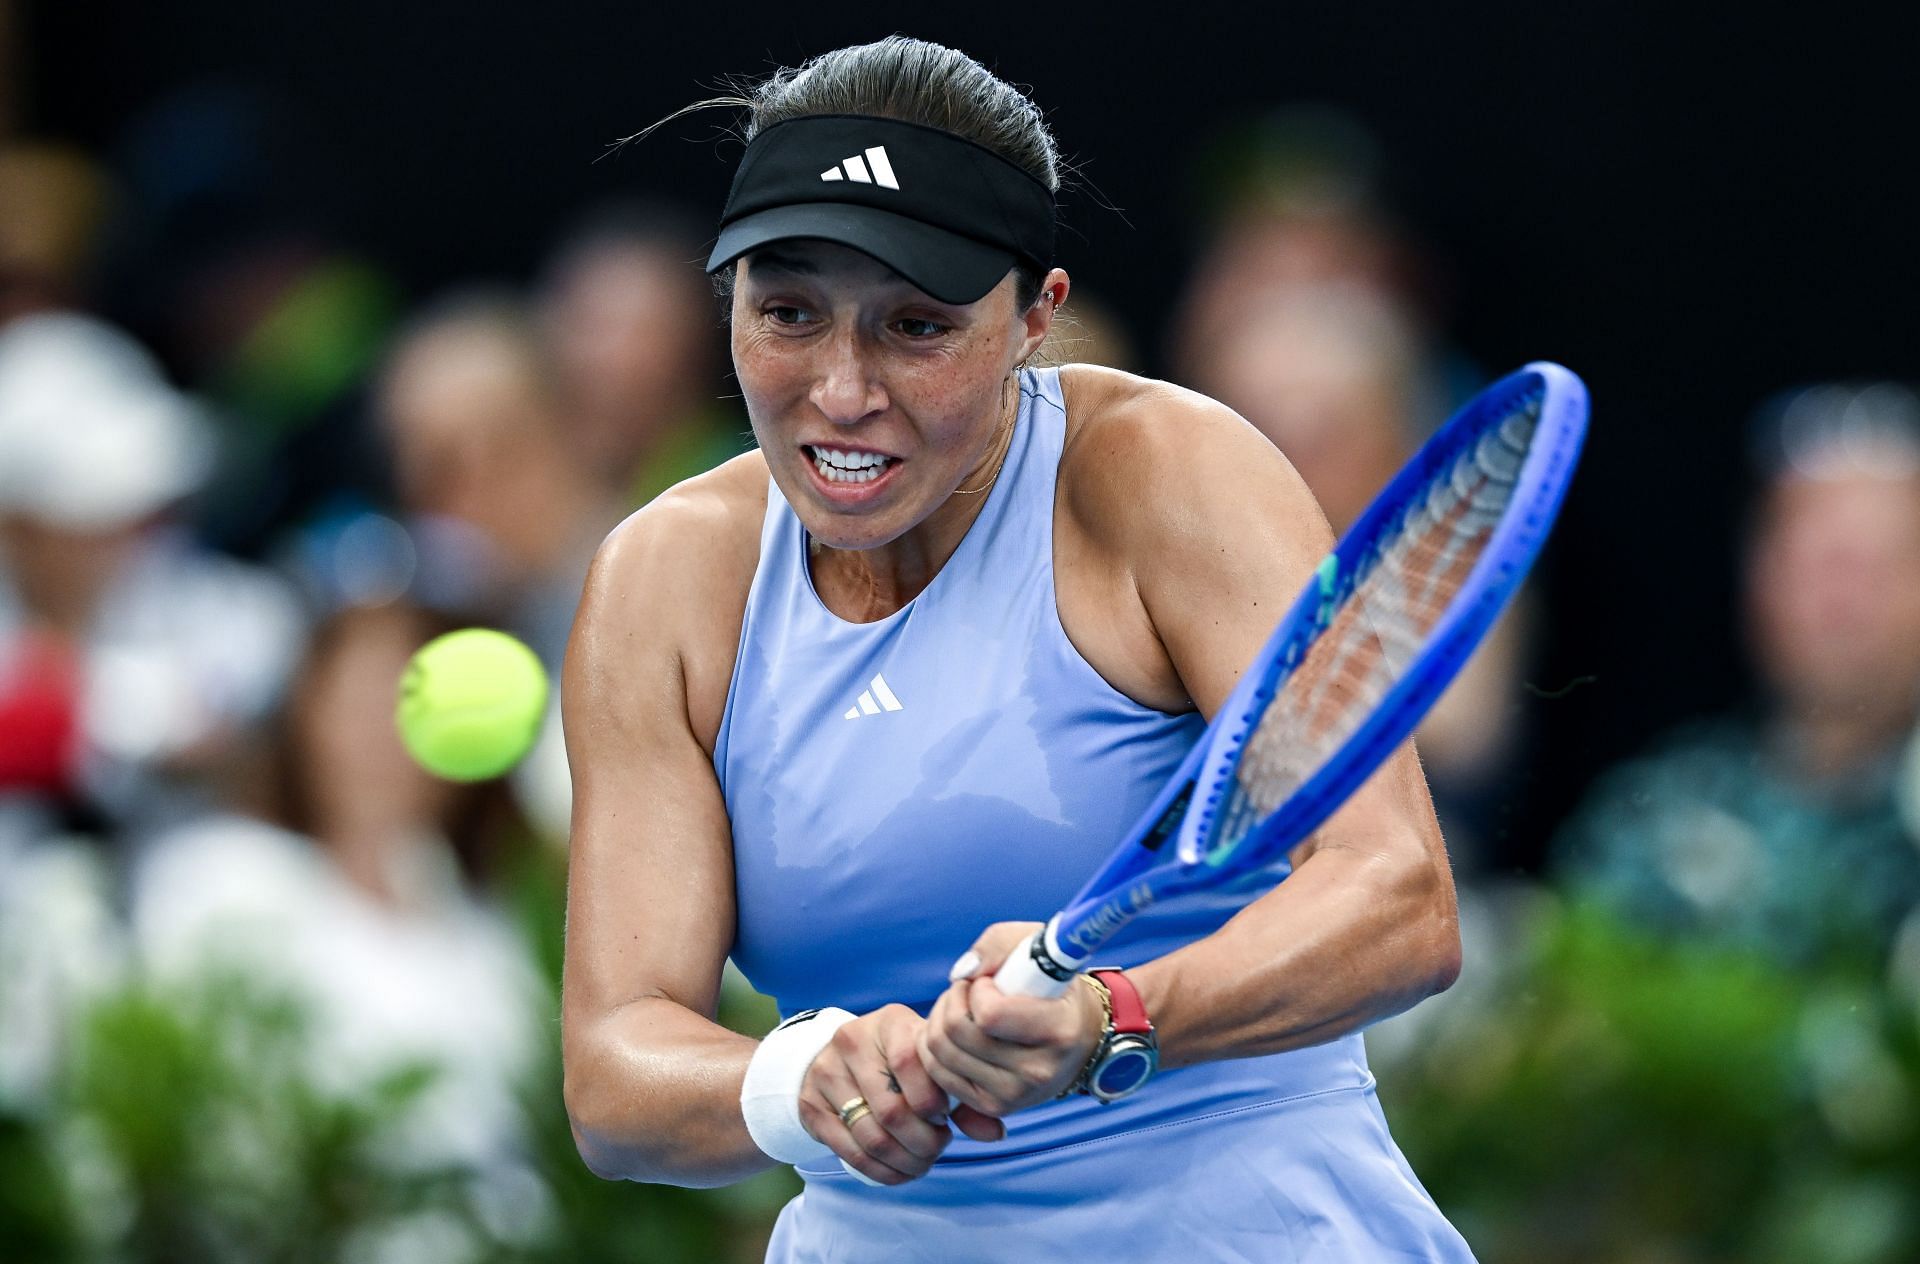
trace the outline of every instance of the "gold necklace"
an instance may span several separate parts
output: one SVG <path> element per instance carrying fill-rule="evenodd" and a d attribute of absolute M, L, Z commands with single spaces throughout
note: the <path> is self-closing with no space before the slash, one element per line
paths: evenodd
<path fill-rule="evenodd" d="M 1016 392 L 1013 402 L 1015 407 L 1003 409 L 1007 414 L 1007 421 L 1003 428 L 1004 436 L 993 469 L 982 486 L 972 489 L 956 488 L 952 494 L 959 495 L 967 495 L 980 494 L 990 490 L 1002 469 L 1007 455 L 1010 450 L 1013 429 L 1017 419 L 1017 401 L 1018 397 Z M 1011 374 L 1007 380 L 1008 385 L 1012 385 L 1014 379 Z M 1003 396 L 1007 393 L 1003 389 Z"/>

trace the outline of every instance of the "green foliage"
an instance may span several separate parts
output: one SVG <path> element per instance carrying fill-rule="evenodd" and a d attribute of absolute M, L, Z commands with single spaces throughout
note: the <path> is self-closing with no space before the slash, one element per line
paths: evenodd
<path fill-rule="evenodd" d="M 558 1017 L 552 1006 L 538 1017 L 551 1033 L 544 1058 L 521 1089 L 528 1171 L 503 1203 L 497 1173 L 482 1172 L 421 1146 L 419 1107 L 438 1079 L 434 1066 L 411 1062 L 350 1084 L 313 1066 L 313 1017 L 298 999 L 239 972 L 168 984 L 137 978 L 93 999 L 67 1028 L 54 1082 L 29 1103 L 0 1104 L 0 1260 L 52 1264 L 317 1264 L 375 1259 L 520 1264 L 718 1264 L 761 1260 L 773 1217 L 799 1184 L 787 1168 L 724 1190 L 693 1190 L 604 1181 L 590 1173 L 576 1154 L 562 1099 Z M 563 878 L 558 867 L 535 857 L 509 883 L 510 904 L 557 997 L 563 925 Z M 721 1018 L 742 1030 L 763 1031 L 774 1019 L 765 998 L 730 990 Z"/>
<path fill-rule="evenodd" d="M 298 1004 L 238 976 L 220 975 L 184 987 L 135 982 L 95 1001 L 78 1024 L 50 1097 L 36 1118 L 9 1120 L 0 1149 L 9 1174 L 0 1206 L 0 1242 L 33 1244 L 20 1258 L 62 1260 L 255 1262 L 296 1264 L 343 1258 L 352 1243 L 410 1217 L 432 1212 L 463 1213 L 464 1174 L 449 1167 L 398 1162 L 394 1128 L 433 1081 L 432 1068 L 407 1064 L 349 1091 L 322 1091 L 312 1083 L 306 1059 L 307 1019 Z"/>
<path fill-rule="evenodd" d="M 1413 1166 L 1487 1264 L 1536 1260 L 1874 1264 L 1920 1259 L 1920 1111 L 1920 1049 L 1913 1008 L 1898 1001 L 1869 970 L 1842 965 L 1803 974 L 1730 951 L 1654 939 L 1589 908 L 1547 908 L 1494 1004 L 1451 1008 L 1420 1050 L 1382 1072 L 1382 1097 Z"/>
<path fill-rule="evenodd" d="M 1487 1264 L 1547 1260 L 1562 1264 L 1896 1264 L 1920 1256 L 1920 1011 L 1874 970 L 1856 962 L 1796 973 L 1729 950 L 1662 942 L 1591 909 L 1546 904 L 1485 1001 L 1435 1006 L 1421 1044 L 1397 1062 L 1381 1057 L 1382 1096 L 1415 1168 Z M 759 1261 L 774 1214 L 798 1186 L 786 1168 L 724 1190 L 692 1190 L 602 1181 L 577 1158 L 562 1100 L 557 1006 L 547 1003 L 545 1057 L 522 1088 L 527 1163 L 518 1196 L 502 1201 L 495 1175 L 422 1156 L 417 1108 L 437 1084 L 433 1067 L 407 1064 L 347 1086 L 315 1072 L 311 1019 L 298 1002 L 239 974 L 165 986 L 138 978 L 96 999 L 68 1029 L 57 1076 L 42 1098 L 0 1106 L 0 1259 L 46 1264 L 325 1264 L 381 1258 L 545 1264 L 708 1264 Z M 563 935 L 562 873 L 552 857 L 531 857 L 507 888 L 511 906 L 557 997 Z M 736 984 L 723 995 L 721 1020 L 756 1035 L 774 1021 L 770 1004 Z"/>
<path fill-rule="evenodd" d="M 47 1131 L 19 1114 L 0 1113 L 0 1246 L 5 1247 L 9 1258 L 38 1261 L 57 1261 L 77 1258 L 80 1253 L 79 1227 L 80 1215 Z"/>

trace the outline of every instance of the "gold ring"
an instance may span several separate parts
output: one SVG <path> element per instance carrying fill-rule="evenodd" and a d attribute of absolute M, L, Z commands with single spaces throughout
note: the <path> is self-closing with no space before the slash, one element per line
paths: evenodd
<path fill-rule="evenodd" d="M 838 1109 L 838 1115 L 843 1125 L 849 1129 L 860 1119 L 871 1113 L 871 1107 L 865 1096 L 856 1096 L 845 1103 Z"/>

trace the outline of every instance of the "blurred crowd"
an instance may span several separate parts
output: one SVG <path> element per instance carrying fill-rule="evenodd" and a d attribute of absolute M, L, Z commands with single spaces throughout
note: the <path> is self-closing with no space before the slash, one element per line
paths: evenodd
<path fill-rule="evenodd" d="M 559 895 L 569 811 L 565 757 L 551 721 L 536 752 L 503 782 L 455 787 L 409 762 L 392 730 L 393 688 L 410 653 L 440 630 L 482 623 L 521 635 L 557 673 L 587 564 L 606 531 L 661 490 L 746 448 L 752 440 L 726 380 L 723 315 L 696 265 L 706 228 L 687 208 L 641 200 L 587 208 L 530 276 L 417 296 L 271 193 L 241 100 L 193 97 L 142 119 L 114 159 L 31 140 L 0 144 L 0 1118 L 44 1121 L 72 1102 L 68 1077 L 93 999 L 116 990 L 240 978 L 285 989 L 312 1010 L 304 1069 L 324 1091 L 347 1094 L 413 1061 L 436 1068 L 385 1151 L 413 1171 L 459 1171 L 471 1205 L 519 1209 L 453 1232 L 441 1218 L 396 1220 L 355 1258 L 505 1258 L 529 1245 L 568 1197 L 542 1152 L 525 1087 L 552 1073 Z M 1460 989 L 1375 1033 L 1381 1060 L 1416 1060 L 1447 1028 L 1491 1031 L 1509 972 L 1547 908 L 1599 908 L 1636 938 L 1795 971 L 1855 970 L 1875 995 L 1920 1010 L 1920 397 L 1897 382 L 1815 384 L 1754 404 L 1741 622 L 1758 687 L 1745 706 L 1677 731 L 1603 776 L 1551 839 L 1513 840 L 1509 827 L 1546 696 L 1532 675 L 1552 612 L 1524 593 L 1418 735 L 1462 889 L 1469 965 Z M 1163 359 L 1171 376 L 1234 407 L 1288 455 L 1341 529 L 1483 373 L 1448 337 L 1441 270 L 1389 211 L 1368 138 L 1337 114 L 1292 110 L 1237 134 Z M 1130 368 L 1146 363 L 1088 277 L 1047 355 Z M 1920 1082 L 1883 1079 L 1883 1110 L 1920 1111 Z M 1607 442 L 1602 388 L 1594 441 Z"/>

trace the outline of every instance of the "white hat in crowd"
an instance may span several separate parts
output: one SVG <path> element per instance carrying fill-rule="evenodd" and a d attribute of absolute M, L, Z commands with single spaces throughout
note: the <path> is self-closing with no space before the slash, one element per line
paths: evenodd
<path fill-rule="evenodd" d="M 75 314 L 38 314 L 17 319 L 0 329 L 0 509 L 76 530 L 104 530 L 141 519 L 199 489 L 209 472 L 213 447 L 206 423 L 193 401 L 170 386 L 152 357 L 126 334 L 98 320 Z"/>

